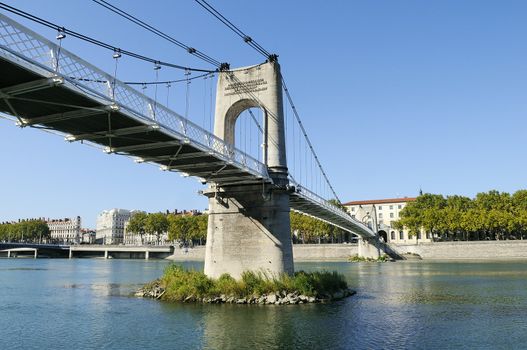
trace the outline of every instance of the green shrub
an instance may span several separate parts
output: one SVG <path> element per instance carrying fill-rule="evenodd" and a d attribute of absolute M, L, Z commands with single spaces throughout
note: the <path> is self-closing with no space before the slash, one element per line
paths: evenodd
<path fill-rule="evenodd" d="M 236 280 L 228 274 L 223 274 L 217 279 L 211 279 L 202 272 L 191 270 L 186 270 L 180 265 L 172 264 L 166 268 L 164 274 L 160 280 L 161 286 L 165 288 L 164 300 L 181 301 L 190 296 L 196 299 L 215 297 L 222 295 L 238 297 L 256 297 L 274 292 L 295 292 L 308 296 L 318 296 L 331 294 L 347 288 L 347 284 L 343 276 L 335 272 L 322 271 L 310 272 L 299 271 L 292 276 L 285 274 L 278 276 L 271 276 L 262 271 L 258 272 L 250 271 L 242 273 L 241 280 Z"/>
<path fill-rule="evenodd" d="M 243 294 L 243 289 L 239 282 L 237 281 L 231 276 L 227 273 L 220 276 L 215 282 L 215 290 L 217 295 L 221 295 L 221 294 L 234 296 L 239 297 Z"/>

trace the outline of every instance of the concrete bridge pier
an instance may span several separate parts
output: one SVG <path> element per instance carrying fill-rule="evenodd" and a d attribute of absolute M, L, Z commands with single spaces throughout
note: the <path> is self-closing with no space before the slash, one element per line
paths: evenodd
<path fill-rule="evenodd" d="M 289 202 L 289 193 L 285 190 L 275 190 L 265 193 L 262 185 L 240 185 L 229 187 L 217 188 L 211 187 L 205 194 L 209 199 L 209 215 L 204 273 L 210 277 L 217 278 L 226 272 L 235 278 L 240 278 L 243 271 L 264 271 L 271 274 L 294 273 L 291 235 L 290 237 Z"/>
<path fill-rule="evenodd" d="M 250 270 L 261 270 L 274 274 L 287 273 L 292 274 L 294 270 L 290 229 L 288 179 L 281 76 L 279 63 L 271 60 L 259 65 L 235 69 L 219 75 L 216 99 L 215 121 L 214 134 L 228 144 L 235 146 L 235 122 L 243 111 L 250 108 L 260 108 L 263 113 L 263 140 L 261 157 L 273 182 L 272 184 L 257 180 L 249 184 L 224 185 L 213 182 L 204 194 L 209 198 L 209 218 L 204 273 L 210 277 L 216 278 L 227 272 L 234 278 L 240 278 L 242 272 Z M 221 168 L 217 172 L 221 176 Z"/>
<path fill-rule="evenodd" d="M 360 238 L 358 242 L 358 253 L 359 257 L 374 259 L 378 259 L 381 255 L 381 249 L 379 240 L 375 238 L 368 239 Z"/>

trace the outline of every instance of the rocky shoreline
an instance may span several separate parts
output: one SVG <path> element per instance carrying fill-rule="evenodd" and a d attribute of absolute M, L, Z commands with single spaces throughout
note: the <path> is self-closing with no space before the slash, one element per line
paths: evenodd
<path fill-rule="evenodd" d="M 289 305 L 315 303 L 324 303 L 343 299 L 357 293 L 350 289 L 345 289 L 329 295 L 311 296 L 303 295 L 298 292 L 289 292 L 283 291 L 266 294 L 259 296 L 253 296 L 240 298 L 235 296 L 222 294 L 218 296 L 201 298 L 190 295 L 185 298 L 181 302 L 188 303 L 231 304 L 244 304 L 267 305 Z M 159 282 L 155 282 L 145 286 L 134 293 L 134 297 L 162 300 L 166 292 Z"/>

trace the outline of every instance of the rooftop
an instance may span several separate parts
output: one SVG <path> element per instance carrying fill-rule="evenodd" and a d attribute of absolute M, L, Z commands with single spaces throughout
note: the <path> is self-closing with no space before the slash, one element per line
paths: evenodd
<path fill-rule="evenodd" d="M 345 203 L 342 204 L 345 206 L 358 205 L 379 204 L 387 204 L 394 203 L 409 202 L 414 201 L 417 199 L 414 197 L 405 197 L 401 198 L 396 198 L 380 199 L 368 200 L 352 201 Z"/>

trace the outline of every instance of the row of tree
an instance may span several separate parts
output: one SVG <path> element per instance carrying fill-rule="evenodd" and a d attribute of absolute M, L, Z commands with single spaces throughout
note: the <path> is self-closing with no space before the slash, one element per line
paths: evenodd
<path fill-rule="evenodd" d="M 422 194 L 413 202 L 408 203 L 401 211 L 399 220 L 393 223 L 396 229 L 408 228 L 410 234 L 419 236 L 424 232 L 430 234 L 432 238 L 437 238 L 441 240 L 488 240 L 511 239 L 523 239 L 527 234 L 527 190 L 520 190 L 512 194 L 493 190 L 488 192 L 478 193 L 474 199 L 456 195 L 446 197 L 436 194 Z"/>
<path fill-rule="evenodd" d="M 49 238 L 50 232 L 49 228 L 46 222 L 42 220 L 35 219 L 33 220 L 27 220 L 11 223 L 4 223 L 0 224 L 0 241 L 19 242 L 41 242 Z"/>
<path fill-rule="evenodd" d="M 131 217 L 126 231 L 139 235 L 143 245 L 145 235 L 150 235 L 155 236 L 159 245 L 162 236 L 167 232 L 169 241 L 177 241 L 186 244 L 203 244 L 206 239 L 208 219 L 208 215 L 202 215 L 192 216 L 158 213 L 148 213 L 140 212 Z M 292 211 L 290 215 L 291 221 L 291 232 L 293 240 L 298 243 L 344 242 L 343 241 L 349 240 L 349 235 L 342 230 L 335 227 L 327 223 L 305 215 L 300 214 Z"/>
<path fill-rule="evenodd" d="M 202 243 L 206 238 L 207 232 L 207 227 L 208 215 L 182 215 L 158 213 L 149 213 L 139 212 L 132 216 L 127 228 L 128 232 L 134 233 L 139 235 L 142 243 L 145 235 L 152 235 L 156 237 L 158 245 L 160 242 L 161 236 L 167 232 L 169 241 L 178 241 L 187 244 L 194 242 L 198 242 Z"/>

